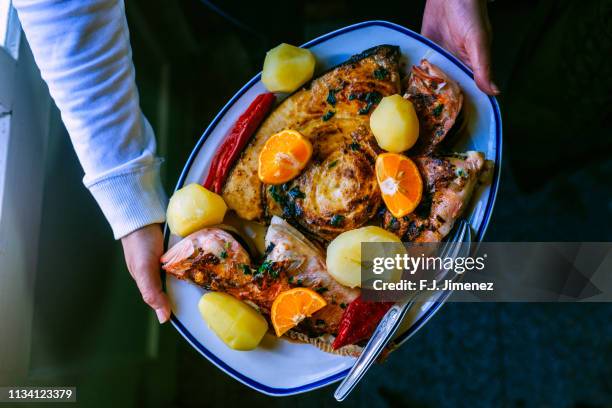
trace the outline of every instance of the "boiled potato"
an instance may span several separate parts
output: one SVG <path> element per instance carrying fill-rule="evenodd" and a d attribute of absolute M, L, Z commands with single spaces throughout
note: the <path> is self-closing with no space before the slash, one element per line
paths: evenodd
<path fill-rule="evenodd" d="M 399 238 L 394 234 L 379 227 L 373 226 L 367 226 L 357 229 L 348 231 L 341 234 L 331 241 L 327 249 L 327 253 L 326 262 L 328 271 L 333 278 L 343 285 L 353 288 L 361 285 L 361 242 L 401 242 Z"/>
<path fill-rule="evenodd" d="M 174 193 L 169 202 L 167 212 L 167 223 L 172 233 L 181 236 L 185 236 L 189 234 L 205 227 L 221 223 L 224 217 L 227 207 L 223 199 L 217 194 L 212 192 L 200 185 L 194 183 L 186 186 Z"/>
<path fill-rule="evenodd" d="M 380 147 L 385 150 L 390 152 L 399 153 L 410 149 L 417 141 L 419 134 L 419 122 L 412 102 L 397 94 L 384 97 L 371 115 L 370 120 L 370 127 Z"/>
<path fill-rule="evenodd" d="M 228 294 L 217 292 L 210 292 L 203 295 L 200 300 L 198 306 L 201 315 L 211 330 L 229 347 L 235 350 L 251 350 L 257 347 L 268 329 L 268 324 L 264 317 L 252 307 Z"/>
<path fill-rule="evenodd" d="M 267 52 L 264 62 L 262 77 L 262 81 L 268 90 L 272 92 L 292 92 L 311 79 L 313 75 L 315 66 L 315 58 L 311 51 L 283 43 Z"/>

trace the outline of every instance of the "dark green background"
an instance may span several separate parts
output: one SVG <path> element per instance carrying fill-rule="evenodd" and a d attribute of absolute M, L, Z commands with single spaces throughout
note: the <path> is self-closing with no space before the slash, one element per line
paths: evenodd
<path fill-rule="evenodd" d="M 489 6 L 494 31 L 493 58 L 495 75 L 503 93 L 499 98 L 504 124 L 504 150 L 501 187 L 486 239 L 492 241 L 610 241 L 612 237 L 612 158 L 611 154 L 612 2 L 601 0 L 565 1 L 498 0 Z M 186 343 L 168 324 L 159 333 L 122 263 L 120 247 L 81 182 L 82 173 L 65 135 L 51 141 L 52 158 L 48 163 L 36 298 L 31 369 L 31 383 L 77 385 L 80 407 L 190 407 L 267 406 L 305 407 L 333 405 L 333 386 L 300 396 L 275 399 L 256 393 L 217 370 Z M 448 304 L 428 325 L 384 364 L 375 367 L 344 405 L 366 407 L 508 406 L 513 407 L 612 407 L 612 305 L 599 304 Z M 363 20 L 386 19 L 419 31 L 423 7 L 422 1 L 357 1 L 327 0 L 303 2 L 275 1 L 251 2 L 223 1 L 222 8 L 235 19 L 233 23 L 199 1 L 129 0 L 126 5 L 143 108 L 158 133 L 166 133 L 164 182 L 170 193 L 190 151 L 213 116 L 237 90 L 260 69 L 265 51 L 281 42 L 299 44 L 334 29 Z M 66 132 L 57 122 L 56 134 Z"/>

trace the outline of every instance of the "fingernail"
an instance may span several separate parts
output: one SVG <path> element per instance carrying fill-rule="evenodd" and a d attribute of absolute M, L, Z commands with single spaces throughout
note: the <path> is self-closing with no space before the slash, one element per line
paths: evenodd
<path fill-rule="evenodd" d="M 167 318 L 165 310 L 163 308 L 159 308 L 155 310 L 155 312 L 156 314 L 160 324 L 162 324 L 166 322 Z"/>
<path fill-rule="evenodd" d="M 499 94 L 500 92 L 500 91 L 497 85 L 493 82 L 491 82 L 491 87 L 495 94 Z"/>

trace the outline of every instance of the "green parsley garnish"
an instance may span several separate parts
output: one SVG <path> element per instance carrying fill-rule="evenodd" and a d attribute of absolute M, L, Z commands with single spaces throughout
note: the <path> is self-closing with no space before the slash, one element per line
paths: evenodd
<path fill-rule="evenodd" d="M 327 121 L 332 118 L 335 114 L 335 111 L 331 111 L 331 110 L 325 113 L 322 118 L 323 121 Z"/>
<path fill-rule="evenodd" d="M 299 189 L 297 186 L 292 188 L 288 191 L 288 195 L 293 198 L 295 199 L 298 198 L 305 198 L 305 194 L 299 190 Z"/>
<path fill-rule="evenodd" d="M 326 100 L 330 105 L 335 106 L 335 105 L 337 102 L 336 97 L 336 93 L 341 90 L 339 89 L 329 89 L 328 95 Z"/>
<path fill-rule="evenodd" d="M 334 167 L 338 164 L 338 160 L 336 160 L 332 161 L 330 164 L 329 162 L 328 169 L 332 169 Z"/>
<path fill-rule="evenodd" d="M 432 112 L 435 117 L 439 117 L 441 114 L 444 108 L 444 104 L 439 104 L 434 108 Z"/>
<path fill-rule="evenodd" d="M 336 214 L 331 218 L 330 223 L 333 226 L 337 226 L 341 225 L 344 220 L 344 216 Z"/>
<path fill-rule="evenodd" d="M 374 105 L 379 103 L 380 102 L 382 98 L 382 94 L 378 93 L 380 92 L 372 91 L 374 92 L 368 92 L 365 96 L 365 102 L 367 102 L 367 105 L 359 110 L 359 114 L 367 114 Z"/>
<path fill-rule="evenodd" d="M 467 172 L 462 168 L 461 167 L 457 167 L 455 171 L 455 173 L 458 177 L 467 178 L 468 176 Z"/>
<path fill-rule="evenodd" d="M 385 68 L 381 67 L 380 67 L 374 71 L 373 74 L 375 78 L 379 80 L 383 80 L 388 76 L 388 72 Z"/>
<path fill-rule="evenodd" d="M 324 287 L 320 287 L 316 289 L 316 292 L 320 294 L 324 293 L 328 291 L 328 288 Z"/>
<path fill-rule="evenodd" d="M 223 250 L 220 254 L 220 258 L 222 259 L 226 259 L 228 256 L 228 254 L 226 250 Z"/>
<path fill-rule="evenodd" d="M 284 201 L 283 197 L 281 195 L 280 191 L 278 190 L 278 186 L 274 185 L 273 185 L 269 187 L 269 190 L 270 194 L 272 197 L 278 204 L 283 205 Z"/>

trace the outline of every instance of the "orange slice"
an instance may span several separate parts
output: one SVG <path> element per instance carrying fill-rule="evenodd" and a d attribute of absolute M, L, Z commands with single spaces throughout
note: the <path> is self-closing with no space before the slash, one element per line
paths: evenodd
<path fill-rule="evenodd" d="M 320 295 L 311 289 L 301 287 L 297 287 L 280 293 L 274 301 L 271 310 L 271 320 L 277 336 L 282 336 L 285 332 L 298 325 L 304 319 L 324 307 L 327 303 Z"/>
<path fill-rule="evenodd" d="M 423 183 L 417 167 L 413 161 L 404 155 L 393 153 L 383 153 L 377 157 L 375 166 L 377 179 L 382 195 L 384 202 L 391 213 L 396 217 L 402 217 L 413 212 L 420 202 L 422 197 Z"/>
<path fill-rule="evenodd" d="M 284 130 L 271 136 L 265 143 L 259 156 L 258 175 L 260 180 L 267 184 L 282 184 L 296 177 L 301 172 L 308 162 L 312 154 L 312 146 L 309 140 L 294 130 Z"/>

